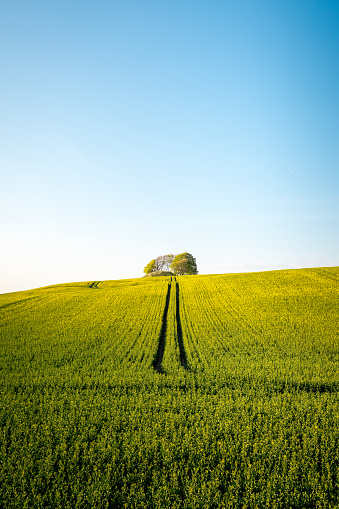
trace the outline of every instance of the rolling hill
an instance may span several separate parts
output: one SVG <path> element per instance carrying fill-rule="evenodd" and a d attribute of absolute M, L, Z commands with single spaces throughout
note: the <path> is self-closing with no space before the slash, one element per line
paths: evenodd
<path fill-rule="evenodd" d="M 240 274 L 163 277 L 61 284 L 23 292 L 0 295 L 1 361 L 1 451 L 2 457 L 0 497 L 3 507 L 100 508 L 144 507 L 211 508 L 215 507 L 326 508 L 338 507 L 339 483 L 339 332 L 339 267 Z"/>

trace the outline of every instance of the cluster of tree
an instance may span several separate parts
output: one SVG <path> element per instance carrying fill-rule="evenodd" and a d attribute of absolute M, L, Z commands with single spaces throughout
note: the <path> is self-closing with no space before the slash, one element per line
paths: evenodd
<path fill-rule="evenodd" d="M 160 256 L 152 260 L 148 263 L 144 269 L 144 273 L 148 275 L 156 272 L 160 272 L 164 271 L 171 272 L 175 275 L 186 275 L 184 274 L 194 275 L 198 274 L 197 266 L 196 261 L 192 254 L 186 252 L 177 255 L 169 254 Z"/>

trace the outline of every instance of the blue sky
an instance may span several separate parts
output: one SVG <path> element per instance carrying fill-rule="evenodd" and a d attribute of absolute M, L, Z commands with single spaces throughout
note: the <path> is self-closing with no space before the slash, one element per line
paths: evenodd
<path fill-rule="evenodd" d="M 61 282 L 141 277 L 147 261 L 161 254 L 189 251 L 196 257 L 200 273 L 219 273 L 339 265 L 339 2 L 302 0 L 275 2 L 263 0 L 185 1 L 61 1 L 55 2 L 15 0 L 3 3 L 0 24 L 0 149 L 1 194 L 0 209 L 1 274 L 0 293 Z"/>

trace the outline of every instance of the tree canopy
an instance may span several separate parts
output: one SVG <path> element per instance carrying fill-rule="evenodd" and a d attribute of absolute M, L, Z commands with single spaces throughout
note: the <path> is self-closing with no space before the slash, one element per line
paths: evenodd
<path fill-rule="evenodd" d="M 196 260 L 191 253 L 186 252 L 176 255 L 174 258 L 171 265 L 171 268 L 175 275 L 194 275 L 198 274 Z"/>
<path fill-rule="evenodd" d="M 170 271 L 174 273 L 174 275 L 194 275 L 198 274 L 196 260 L 193 255 L 187 252 L 175 255 L 170 254 L 159 256 L 155 259 L 151 260 L 144 268 L 144 273 L 147 275 L 153 275 L 151 274 L 163 271 Z"/>
<path fill-rule="evenodd" d="M 153 259 L 145 266 L 144 271 L 145 274 L 149 274 L 155 271 L 155 260 Z"/>

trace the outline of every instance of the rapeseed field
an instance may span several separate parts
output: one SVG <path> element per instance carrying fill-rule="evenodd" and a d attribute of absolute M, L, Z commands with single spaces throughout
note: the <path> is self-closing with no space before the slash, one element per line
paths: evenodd
<path fill-rule="evenodd" d="M 228 275 L 162 277 L 63 284 L 27 291 L 0 295 L 1 377 L 1 427 L 0 508 L 274 508 L 339 508 L 339 267 Z"/>

